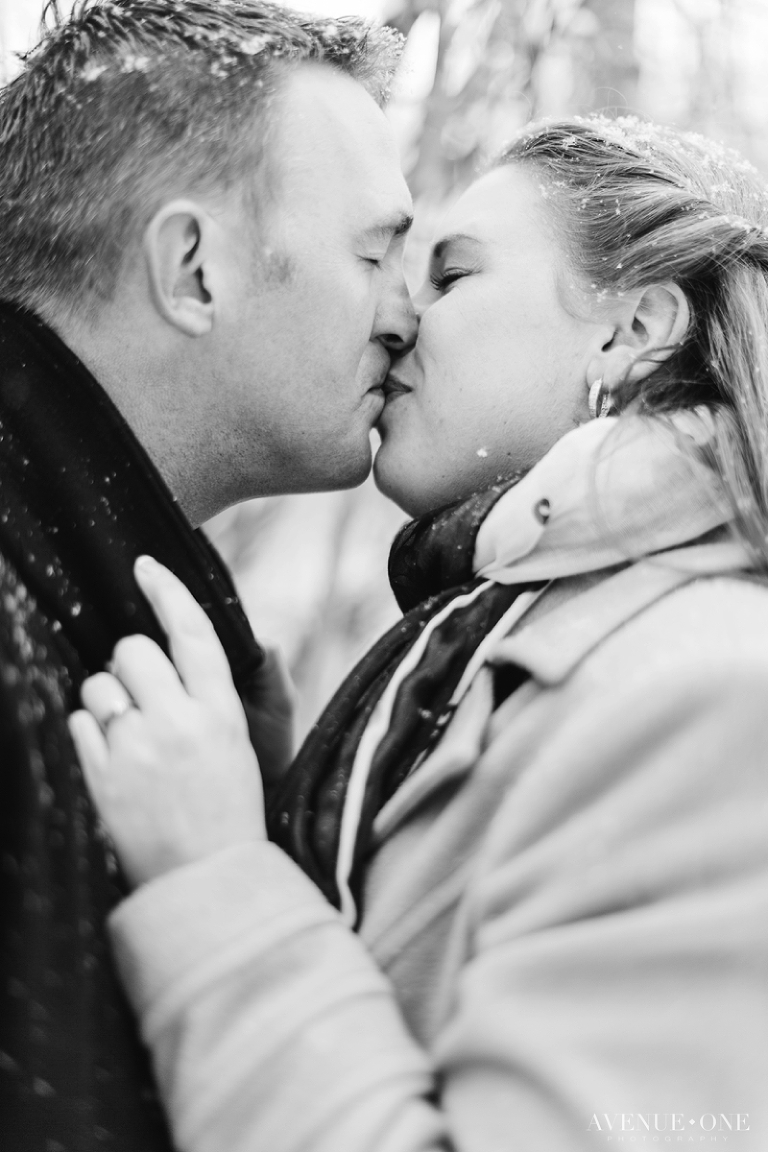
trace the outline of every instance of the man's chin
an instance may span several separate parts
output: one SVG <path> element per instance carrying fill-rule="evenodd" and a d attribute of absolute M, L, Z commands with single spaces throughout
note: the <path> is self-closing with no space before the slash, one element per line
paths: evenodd
<path fill-rule="evenodd" d="M 371 472 L 373 460 L 373 455 L 370 443 L 356 455 L 335 460 L 333 469 L 329 469 L 327 476 L 322 479 L 318 477 L 314 490 L 346 490 L 358 487 L 366 481 Z"/>

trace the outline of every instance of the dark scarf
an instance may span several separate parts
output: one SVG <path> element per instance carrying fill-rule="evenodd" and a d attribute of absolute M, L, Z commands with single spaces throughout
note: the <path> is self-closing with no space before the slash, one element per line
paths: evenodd
<path fill-rule="evenodd" d="M 404 617 L 379 640 L 345 680 L 306 739 L 286 777 L 268 799 L 269 836 L 293 858 L 338 908 L 341 900 L 335 876 L 342 814 L 355 755 L 371 714 L 401 662 L 429 621 L 456 597 L 484 583 L 472 574 L 475 540 L 481 523 L 501 495 L 517 482 L 517 478 L 406 525 L 397 536 L 390 557 L 388 576 Z M 480 642 L 523 591 L 540 584 L 494 585 L 468 604 L 454 611 L 435 630 L 418 665 L 403 681 L 396 694 L 391 723 L 374 756 L 366 786 L 350 884 L 359 915 L 362 880 L 369 853 L 374 820 L 381 807 L 434 746 L 450 716 L 449 703 L 471 656 Z M 506 684 L 506 693 L 520 682 Z"/>
<path fill-rule="evenodd" d="M 239 604 L 229 573 L 202 533 L 192 530 L 151 461 L 109 398 L 82 363 L 53 332 L 33 316 L 7 304 L 0 304 L 0 480 L 1 489 L 0 544 L 47 616 L 58 621 L 89 674 L 103 669 L 118 638 L 141 631 L 165 647 L 165 638 L 133 578 L 132 567 L 137 555 L 148 553 L 177 573 L 207 612 L 226 651 L 239 692 L 247 699 L 252 695 L 264 657 Z"/>
<path fill-rule="evenodd" d="M 204 537 L 190 528 L 158 474 L 119 413 L 85 367 L 51 331 L 29 314 L 0 304 L 0 552 L 4 558 L 0 610 L 0 842 L 3 864 L 0 874 L 0 1145 L 9 1152 L 46 1148 L 86 1152 L 170 1152 L 170 1144 L 136 1026 L 114 974 L 104 921 L 124 891 L 97 829 L 66 725 L 66 712 L 77 706 L 81 679 L 103 667 L 119 637 L 141 631 L 163 644 L 164 637 L 133 579 L 132 566 L 138 554 L 149 553 L 173 569 L 205 607 L 228 654 L 235 680 L 247 705 L 255 698 L 263 655 L 238 604 L 230 578 Z"/>

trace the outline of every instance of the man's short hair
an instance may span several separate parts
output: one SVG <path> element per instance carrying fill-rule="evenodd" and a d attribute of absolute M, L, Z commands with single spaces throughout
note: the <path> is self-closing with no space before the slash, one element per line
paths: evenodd
<path fill-rule="evenodd" d="M 102 302 L 112 299 L 128 251 L 165 198 L 209 190 L 227 190 L 241 181 L 257 196 L 255 174 L 263 159 L 275 94 L 288 66 L 303 61 L 319 61 L 357 80 L 383 105 L 400 50 L 399 34 L 352 17 L 333 21 L 300 14 L 261 0 L 78 0 L 70 18 L 61 20 L 54 0 L 43 15 L 50 25 L 38 46 L 24 58 L 24 69 L 0 94 L 0 297 L 45 314 L 47 309 L 91 316 Z"/>

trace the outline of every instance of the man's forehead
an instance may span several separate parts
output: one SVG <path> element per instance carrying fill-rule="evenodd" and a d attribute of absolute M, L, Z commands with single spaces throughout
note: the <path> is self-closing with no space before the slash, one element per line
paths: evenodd
<path fill-rule="evenodd" d="M 279 128 L 274 137 L 271 150 L 282 193 L 278 198 L 289 212 L 298 211 L 316 217 L 334 216 L 339 224 L 357 234 L 367 232 L 375 239 L 405 232 L 410 224 L 411 198 L 402 172 L 394 134 L 384 114 L 359 84 L 324 67 L 303 70 L 291 79 Z"/>
<path fill-rule="evenodd" d="M 295 168 L 314 169 L 340 165 L 351 172 L 368 169 L 381 181 L 390 173 L 396 177 L 400 170 L 394 135 L 384 113 L 360 84 L 326 66 L 304 65 L 288 80 L 282 98 L 274 144 L 285 169 Z"/>

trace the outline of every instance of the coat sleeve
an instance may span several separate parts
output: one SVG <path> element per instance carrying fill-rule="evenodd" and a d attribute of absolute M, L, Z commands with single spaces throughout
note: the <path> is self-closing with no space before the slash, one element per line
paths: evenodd
<path fill-rule="evenodd" d="M 394 994 L 366 951 L 293 864 L 271 844 L 240 846 L 146 886 L 116 911 L 113 929 L 119 963 L 153 1057 L 178 1146 L 184 1152 L 327 1152 L 425 1152 L 448 1147 L 468 1152 L 509 1149 L 569 1152 L 613 1140 L 725 1139 L 740 1151 L 768 1148 L 768 1118 L 759 1116 L 768 1063 L 768 669 L 741 663 L 715 668 L 683 666 L 581 709 L 556 729 L 511 788 L 487 832 L 465 891 L 463 942 L 442 1026 L 429 1054 L 418 1048 L 402 1022 Z M 484 754 L 502 765 L 509 752 L 503 731 Z"/>

